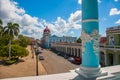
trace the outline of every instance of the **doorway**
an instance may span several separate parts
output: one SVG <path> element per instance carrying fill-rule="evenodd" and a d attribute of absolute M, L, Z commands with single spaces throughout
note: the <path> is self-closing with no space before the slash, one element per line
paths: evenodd
<path fill-rule="evenodd" d="M 108 63 L 109 61 L 109 66 L 115 65 L 114 64 L 114 55 L 113 54 L 109 54 L 108 58 L 109 57 L 108 61 L 109 59 Z"/>

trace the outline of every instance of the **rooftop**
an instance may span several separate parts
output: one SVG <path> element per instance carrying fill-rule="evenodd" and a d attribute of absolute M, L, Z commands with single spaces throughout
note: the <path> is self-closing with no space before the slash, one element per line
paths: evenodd
<path fill-rule="evenodd" d="M 119 26 L 115 26 L 113 27 L 107 28 L 107 32 L 109 30 L 120 30 L 120 24 Z"/>

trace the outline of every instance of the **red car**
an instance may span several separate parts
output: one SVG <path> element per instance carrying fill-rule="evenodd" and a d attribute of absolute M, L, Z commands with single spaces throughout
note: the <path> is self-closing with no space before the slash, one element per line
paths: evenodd
<path fill-rule="evenodd" d="M 79 57 L 75 57 L 73 62 L 72 63 L 80 65 L 81 63 L 81 58 Z"/>

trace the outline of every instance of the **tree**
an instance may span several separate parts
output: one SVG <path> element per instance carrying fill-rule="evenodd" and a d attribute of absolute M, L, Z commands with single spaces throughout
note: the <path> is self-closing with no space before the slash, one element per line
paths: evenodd
<path fill-rule="evenodd" d="M 12 38 L 13 40 L 15 36 L 18 36 L 19 30 L 19 24 L 10 22 L 6 24 L 8 25 L 4 27 L 4 35 L 8 35 L 9 43 L 8 42 L 9 46 L 9 60 L 11 57 L 11 44 Z"/>
<path fill-rule="evenodd" d="M 19 35 L 18 37 L 19 41 L 19 45 L 23 47 L 27 47 L 27 46 L 30 42 L 29 38 L 22 35 Z"/>
<path fill-rule="evenodd" d="M 0 47 L 5 46 L 7 46 L 9 42 L 9 39 L 8 38 L 3 36 L 4 37 L 0 38 Z"/>
<path fill-rule="evenodd" d="M 12 43 L 13 44 L 17 44 L 23 47 L 28 47 L 26 46 L 30 44 L 30 41 L 28 37 L 24 36 L 21 34 L 19 36 L 18 34 L 18 39 L 13 40 Z"/>
<path fill-rule="evenodd" d="M 3 25 L 2 27 L 3 23 L 1 19 L 0 20 L 0 38 L 2 38 L 3 29 Z"/>
<path fill-rule="evenodd" d="M 80 37 L 77 39 L 77 43 L 81 43 L 81 38 Z"/>
<path fill-rule="evenodd" d="M 11 57 L 14 58 L 24 57 L 28 55 L 29 53 L 25 48 L 18 45 L 11 45 L 11 53 L 12 53 Z M 2 46 L 4 47 L 0 47 L 0 54 L 1 52 L 0 56 L 3 57 L 9 57 L 8 52 L 8 46 Z"/>

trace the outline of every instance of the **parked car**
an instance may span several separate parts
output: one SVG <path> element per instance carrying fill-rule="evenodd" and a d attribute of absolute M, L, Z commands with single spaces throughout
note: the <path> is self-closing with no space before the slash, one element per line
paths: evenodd
<path fill-rule="evenodd" d="M 81 63 L 81 59 L 82 58 L 78 57 L 73 58 L 76 59 L 72 62 L 75 64 L 76 64 L 80 65 Z"/>
<path fill-rule="evenodd" d="M 71 56 L 65 55 L 64 54 L 64 58 L 67 59 Z"/>
<path fill-rule="evenodd" d="M 73 58 L 75 57 L 69 57 L 68 60 L 69 61 L 74 64 L 80 65 L 81 63 L 81 59 L 82 58 L 78 57 Z"/>
<path fill-rule="evenodd" d="M 58 52 L 57 51 L 57 55 L 60 55 L 62 53 Z"/>
<path fill-rule="evenodd" d="M 72 57 L 70 57 L 69 56 L 68 61 L 72 62 L 76 60 Z"/>
<path fill-rule="evenodd" d="M 65 53 L 61 52 L 59 55 L 63 57 L 65 56 Z"/>
<path fill-rule="evenodd" d="M 44 60 L 44 57 L 43 56 L 39 56 L 39 60 Z"/>

